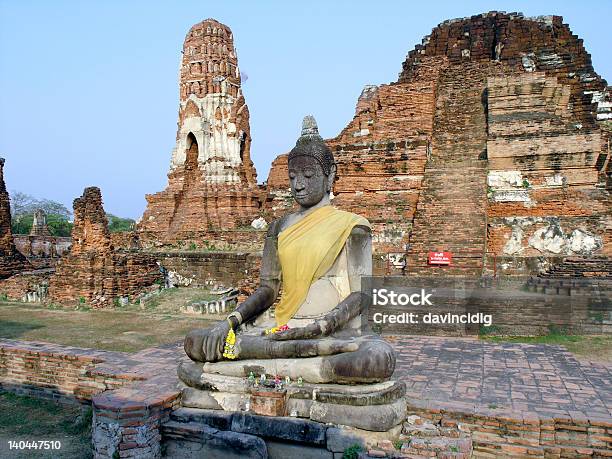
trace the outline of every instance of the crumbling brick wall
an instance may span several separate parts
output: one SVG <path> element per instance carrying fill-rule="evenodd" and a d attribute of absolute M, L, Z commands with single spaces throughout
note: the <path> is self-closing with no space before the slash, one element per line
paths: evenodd
<path fill-rule="evenodd" d="M 563 233 L 565 247 L 581 247 L 578 253 L 609 253 L 610 199 L 606 189 L 610 167 L 607 124 L 611 109 L 605 81 L 595 71 L 581 39 L 557 16 L 528 18 L 519 13 L 494 12 L 442 22 L 408 54 L 397 82 L 379 87 L 367 86 L 358 101 L 355 116 L 339 136 L 329 141 L 338 162 L 339 176 L 334 189 L 336 206 L 366 215 L 374 224 L 375 251 L 401 251 L 408 242 L 408 266 L 432 272 L 427 265 L 427 251 L 451 250 L 457 254 L 454 273 L 479 274 L 491 263 L 490 256 L 502 256 L 498 249 L 523 230 L 523 256 L 557 257 L 561 254 L 549 242 L 527 249 L 525 244 L 537 231 L 537 237 Z M 293 206 L 288 192 L 286 154 L 274 160 L 269 176 L 266 210 L 277 217 Z M 516 184 L 514 196 L 503 189 L 508 181 Z"/>
<path fill-rule="evenodd" d="M 83 196 L 74 200 L 74 224 L 72 232 L 73 243 L 69 254 L 61 258 L 56 266 L 56 272 L 51 278 L 49 288 L 50 299 L 61 303 L 79 301 L 84 301 L 98 307 L 113 305 L 117 298 L 127 296 L 132 298 L 155 287 L 155 283 L 161 281 L 161 273 L 154 257 L 144 254 L 115 249 L 112 244 L 105 212 L 103 208 L 100 190 L 94 186 L 85 189 Z"/>

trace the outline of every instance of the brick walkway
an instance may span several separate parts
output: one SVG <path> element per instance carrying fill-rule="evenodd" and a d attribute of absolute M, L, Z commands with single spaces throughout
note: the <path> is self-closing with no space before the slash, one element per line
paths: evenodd
<path fill-rule="evenodd" d="M 544 457 L 582 457 L 586 454 L 609 455 L 612 432 L 612 365 L 578 361 L 561 346 L 485 342 L 469 338 L 403 336 L 388 339 L 399 351 L 395 377 L 406 383 L 408 412 L 445 426 L 470 426 L 474 448 L 488 457 L 513 453 L 523 457 L 528 454 Z M 130 451 L 129 457 L 147 457 L 159 450 L 161 437 L 160 424 L 167 421 L 179 402 L 176 371 L 179 360 L 187 359 L 180 343 L 151 348 L 133 354 L 82 349 L 44 343 L 0 339 L 0 387 L 36 392 L 55 391 L 85 399 L 92 396 L 95 414 L 94 432 L 99 441 L 95 443 L 96 453 L 103 457 L 117 446 L 110 445 L 120 429 L 122 442 L 118 447 Z"/>
<path fill-rule="evenodd" d="M 500 415 L 507 411 L 537 414 L 541 417 L 582 419 L 587 418 L 612 419 L 612 366 L 575 360 L 571 353 L 560 346 L 511 343 L 495 343 L 463 338 L 425 337 L 404 337 L 388 338 L 399 352 L 395 377 L 406 382 L 409 405 L 427 408 L 481 412 Z M 111 374 L 135 374 L 153 379 L 152 384 L 146 384 L 148 390 L 172 390 L 177 382 L 176 363 L 184 356 L 181 343 L 153 348 L 131 355 L 121 362 L 117 360 L 96 366 L 96 373 Z M 123 392 L 142 392 L 141 382 L 136 387 L 122 389 Z"/>
<path fill-rule="evenodd" d="M 395 376 L 406 383 L 409 403 L 423 407 L 499 414 L 508 411 L 537 414 L 541 417 L 581 419 L 592 418 L 612 420 L 612 366 L 595 363 L 577 361 L 575 357 L 561 346 L 508 343 L 493 343 L 469 339 L 426 337 L 401 337 L 393 340 L 398 352 L 398 362 Z"/>

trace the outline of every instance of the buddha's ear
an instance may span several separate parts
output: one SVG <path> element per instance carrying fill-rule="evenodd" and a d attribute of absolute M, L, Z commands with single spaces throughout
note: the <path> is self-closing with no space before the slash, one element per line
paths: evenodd
<path fill-rule="evenodd" d="M 336 178 L 336 171 L 337 169 L 335 164 L 331 166 L 330 171 L 330 172 L 327 176 L 327 192 L 331 192 L 333 187 L 333 184 Z"/>

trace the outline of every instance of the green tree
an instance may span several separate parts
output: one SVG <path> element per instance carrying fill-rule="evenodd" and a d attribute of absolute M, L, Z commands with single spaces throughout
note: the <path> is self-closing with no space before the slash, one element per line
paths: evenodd
<path fill-rule="evenodd" d="M 108 221 L 109 223 L 108 227 L 110 232 L 120 232 L 129 231 L 134 230 L 135 220 L 127 218 L 122 218 L 111 214 L 107 214 Z"/>
<path fill-rule="evenodd" d="M 54 214 L 47 214 L 46 217 L 47 225 L 52 236 L 70 237 L 73 224 L 64 215 Z M 33 214 L 22 214 L 12 219 L 12 227 L 11 229 L 13 234 L 29 234 L 31 230 L 33 222 Z"/>
<path fill-rule="evenodd" d="M 13 234 L 29 234 L 32 227 L 33 219 L 33 214 L 26 214 L 12 218 L 11 230 Z"/>
<path fill-rule="evenodd" d="M 54 214 L 48 214 L 47 217 L 47 225 L 52 235 L 57 236 L 64 237 L 70 237 L 73 225 L 74 224 L 62 215 Z"/>

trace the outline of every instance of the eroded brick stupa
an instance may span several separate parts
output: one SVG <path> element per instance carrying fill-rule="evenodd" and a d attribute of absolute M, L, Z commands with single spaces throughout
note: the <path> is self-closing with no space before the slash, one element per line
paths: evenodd
<path fill-rule="evenodd" d="M 121 296 L 133 299 L 138 295 L 157 288 L 156 282 L 160 280 L 159 268 L 154 258 L 144 254 L 115 249 L 113 245 L 108 227 L 108 220 L 103 207 L 100 189 L 96 187 L 87 187 L 82 196 L 74 200 L 74 225 L 72 231 L 72 245 L 69 253 L 61 258 L 49 283 L 49 295 L 52 300 L 65 303 L 77 301 L 87 303 L 97 307 L 111 306 L 117 302 Z"/>
<path fill-rule="evenodd" d="M 420 274 L 434 272 L 428 262 L 429 251 L 452 251 L 453 266 L 443 268 L 444 274 L 480 275 L 497 267 L 506 273 L 535 272 L 554 259 L 566 256 L 588 257 L 612 254 L 610 182 L 610 89 L 594 69 L 582 42 L 558 16 L 528 18 L 519 13 L 492 12 L 443 22 L 408 55 L 397 83 L 366 87 L 358 99 L 354 118 L 338 136 L 328 141 L 338 164 L 338 179 L 334 188 L 334 206 L 365 215 L 373 224 L 374 247 L 376 251 L 406 253 L 407 272 Z M 286 154 L 274 160 L 268 181 L 267 209 L 276 217 L 289 209 Z"/>
<path fill-rule="evenodd" d="M 261 201 L 254 167 L 250 157 L 251 140 L 248 109 L 241 88 L 241 76 L 231 30 L 214 19 L 207 19 L 193 26 L 187 34 L 183 47 L 180 71 L 180 98 L 176 144 L 172 154 L 167 188 L 161 192 L 147 196 L 147 208 L 138 227 L 142 241 L 152 240 L 166 242 L 195 238 L 208 230 L 231 229 L 249 225 L 258 215 Z"/>

